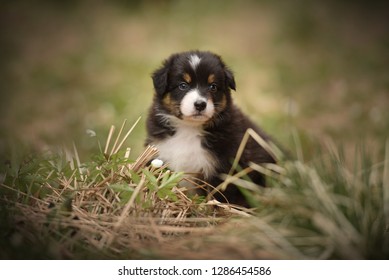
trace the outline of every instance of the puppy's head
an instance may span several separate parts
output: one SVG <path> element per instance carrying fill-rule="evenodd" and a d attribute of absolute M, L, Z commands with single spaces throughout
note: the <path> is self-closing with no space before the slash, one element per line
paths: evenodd
<path fill-rule="evenodd" d="M 230 89 L 236 89 L 233 73 L 226 66 L 219 56 L 209 52 L 192 51 L 172 55 L 163 63 L 162 67 L 158 69 L 153 73 L 152 77 L 156 95 L 156 100 L 163 111 L 180 119 L 188 122 L 203 123 L 208 121 L 222 112 L 230 105 L 231 100 Z"/>

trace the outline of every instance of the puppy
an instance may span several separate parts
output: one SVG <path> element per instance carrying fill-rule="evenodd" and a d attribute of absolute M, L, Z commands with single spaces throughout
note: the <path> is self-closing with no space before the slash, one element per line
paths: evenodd
<path fill-rule="evenodd" d="M 168 163 L 172 170 L 196 174 L 201 179 L 215 187 L 221 183 L 220 174 L 225 174 L 229 172 L 241 141 L 247 129 L 252 128 L 266 141 L 271 140 L 264 132 L 250 121 L 233 103 L 231 96 L 231 90 L 237 90 L 233 74 L 219 56 L 210 52 L 194 51 L 172 54 L 152 75 L 155 93 L 152 105 L 149 111 L 147 122 L 147 136 L 146 145 L 155 145 L 159 151 L 159 158 Z M 258 164 L 265 163 L 275 163 L 274 157 L 255 141 L 250 138 L 239 161 L 240 168 L 246 168 L 251 161 Z M 223 196 L 214 196 L 224 202 L 226 197 L 229 203 L 247 206 L 247 202 L 237 187 L 229 185 L 223 194 Z M 248 175 L 253 182 L 261 186 L 265 186 L 265 178 L 260 173 L 252 172 Z"/>

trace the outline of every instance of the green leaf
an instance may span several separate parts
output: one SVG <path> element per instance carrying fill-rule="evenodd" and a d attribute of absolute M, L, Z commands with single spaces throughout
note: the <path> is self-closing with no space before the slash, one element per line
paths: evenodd
<path fill-rule="evenodd" d="M 116 183 L 118 184 L 113 184 L 109 186 L 111 189 L 117 192 L 119 192 L 120 202 L 121 205 L 123 205 L 127 203 L 130 199 L 134 191 L 134 188 L 130 187 L 128 184 L 120 183 Z"/>
<path fill-rule="evenodd" d="M 127 184 L 121 183 L 115 183 L 117 184 L 112 184 L 108 187 L 110 188 L 117 192 L 128 192 L 133 193 L 134 189 Z"/>
<path fill-rule="evenodd" d="M 172 173 L 166 172 L 166 173 L 162 179 L 161 186 L 160 184 L 159 189 L 167 188 L 170 189 L 178 185 L 178 183 L 182 180 L 183 176 L 184 173 L 180 172 L 176 173 Z"/>
<path fill-rule="evenodd" d="M 151 184 L 146 184 L 151 191 L 152 191 L 156 190 L 158 186 L 158 182 L 156 177 L 155 177 L 153 173 L 152 173 L 147 169 L 143 169 L 143 173 L 146 177 L 150 183 Z"/>
<path fill-rule="evenodd" d="M 130 172 L 132 182 L 137 185 L 140 183 L 141 179 L 141 178 L 135 171 L 131 170 L 129 170 L 129 174 Z"/>
<path fill-rule="evenodd" d="M 177 201 L 178 199 L 175 193 L 171 190 L 166 188 L 163 188 L 158 190 L 157 195 L 160 199 L 166 199 L 166 197 L 173 201 Z"/>

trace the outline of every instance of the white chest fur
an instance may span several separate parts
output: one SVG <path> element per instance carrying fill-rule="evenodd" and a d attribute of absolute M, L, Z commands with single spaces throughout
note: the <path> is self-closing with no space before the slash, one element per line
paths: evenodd
<path fill-rule="evenodd" d="M 176 132 L 173 136 L 153 144 L 159 149 L 159 158 L 168 163 L 170 168 L 174 171 L 192 173 L 201 173 L 204 177 L 206 179 L 214 175 L 216 160 L 207 150 L 202 147 L 201 142 L 202 135 L 201 134 L 201 128 L 198 126 L 194 126 L 183 124 L 179 124 L 176 129 Z"/>

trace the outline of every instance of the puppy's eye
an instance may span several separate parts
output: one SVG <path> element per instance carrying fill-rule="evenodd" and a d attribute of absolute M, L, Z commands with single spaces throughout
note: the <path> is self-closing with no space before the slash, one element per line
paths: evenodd
<path fill-rule="evenodd" d="M 209 86 L 209 90 L 212 92 L 216 92 L 217 90 L 217 85 L 214 83 L 213 83 Z"/>
<path fill-rule="evenodd" d="M 187 90 L 189 87 L 188 83 L 184 82 L 183 82 L 178 85 L 178 86 L 180 90 Z"/>

